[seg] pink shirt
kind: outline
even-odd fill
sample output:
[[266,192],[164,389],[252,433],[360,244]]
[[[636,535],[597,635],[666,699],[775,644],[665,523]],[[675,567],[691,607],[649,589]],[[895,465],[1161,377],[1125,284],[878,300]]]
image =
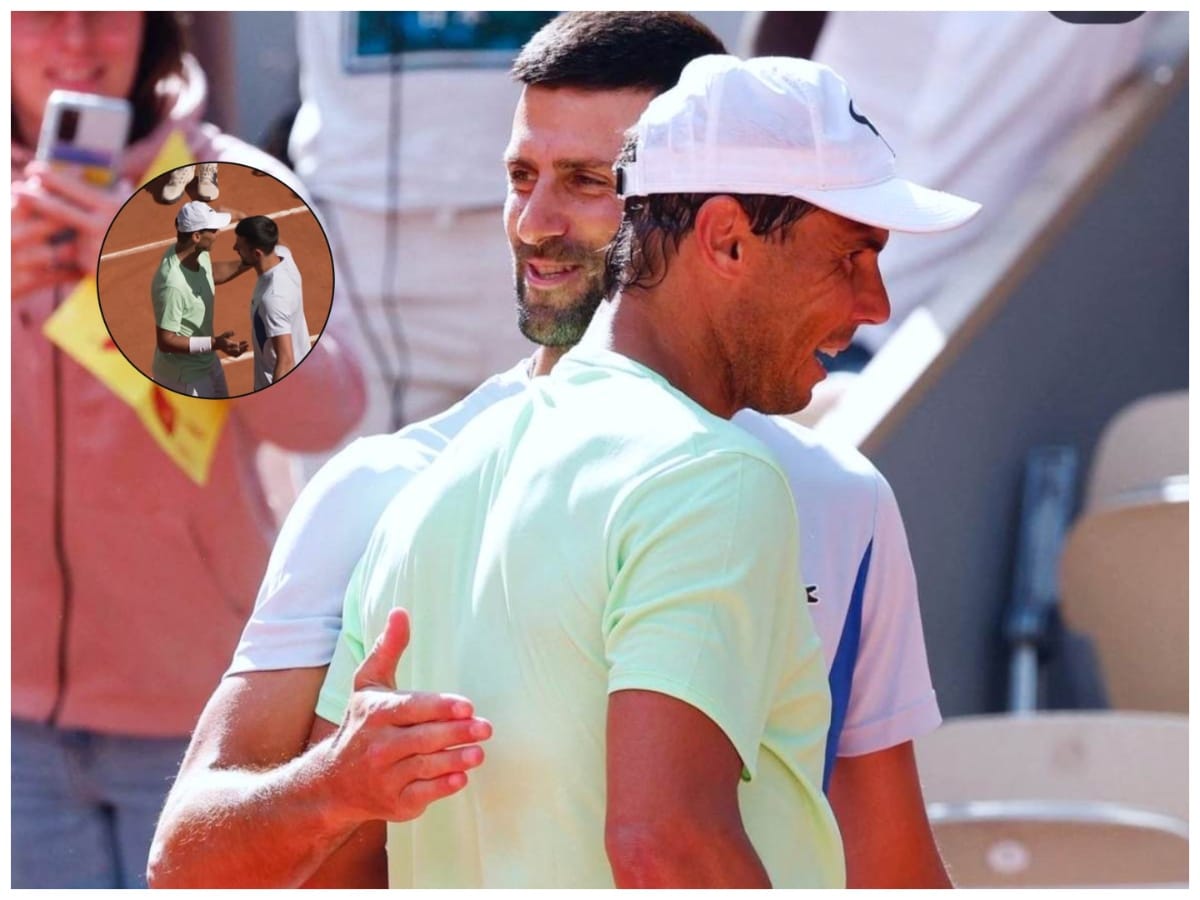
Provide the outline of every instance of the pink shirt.
[[[41,334],[45,321],[70,291],[70,287],[23,299],[12,306],[12,715],[72,728],[145,736],[186,736],[228,662],[253,601],[273,541],[273,521],[254,464],[259,445],[266,440],[289,450],[310,452],[331,448],[357,423],[365,404],[360,370],[332,325],[301,368],[267,395],[236,399],[215,453],[208,487],[195,486],[153,441],[131,408]],[[150,136],[129,148],[123,167],[131,181],[143,174],[171,130],[181,129],[196,159],[247,163],[297,186],[296,176],[271,157],[199,120],[204,94],[203,77],[193,63],[184,82],[176,81],[173,110]],[[13,145],[13,178],[30,156],[28,149]]]

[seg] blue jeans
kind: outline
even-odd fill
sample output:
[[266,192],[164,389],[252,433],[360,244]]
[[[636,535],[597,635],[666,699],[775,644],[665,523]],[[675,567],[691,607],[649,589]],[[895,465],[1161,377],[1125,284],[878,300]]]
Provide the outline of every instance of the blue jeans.
[[12,888],[144,888],[148,854],[156,822],[187,745],[187,738],[147,739],[59,729],[13,718],[12,723],[11,816],[12,832]]

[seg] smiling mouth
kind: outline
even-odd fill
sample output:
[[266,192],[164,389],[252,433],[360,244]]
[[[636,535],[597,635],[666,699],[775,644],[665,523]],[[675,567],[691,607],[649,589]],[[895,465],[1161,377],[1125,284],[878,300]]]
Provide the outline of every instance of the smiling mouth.
[[544,262],[540,263],[527,262],[525,266],[527,284],[533,287],[550,288],[558,286],[569,280],[582,268],[578,264]]
[[59,67],[47,70],[47,78],[51,83],[71,86],[84,85],[91,85],[99,82],[103,74],[103,66],[81,66]]

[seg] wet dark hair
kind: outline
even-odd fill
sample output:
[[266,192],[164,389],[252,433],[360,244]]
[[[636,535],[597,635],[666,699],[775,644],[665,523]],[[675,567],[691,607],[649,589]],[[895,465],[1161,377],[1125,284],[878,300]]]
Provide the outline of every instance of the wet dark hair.
[[692,16],[679,12],[568,12],[560,15],[544,26],[526,43],[510,69],[513,78],[526,86],[569,87],[600,90],[641,89],[660,93],[674,86],[687,63],[700,56],[727,53],[722,41],[706,26]]
[[273,252],[278,241],[278,228],[275,222],[266,216],[256,215],[242,219],[235,227],[235,232],[238,236],[243,237],[250,246],[260,250],[266,254]]
[[[722,193],[681,193],[626,197],[621,225],[608,250],[606,260],[606,296],[611,297],[618,290],[631,287],[652,288],[666,277],[669,260],[694,226],[697,214],[704,203]],[[793,225],[816,208],[813,204],[795,197],[755,194],[727,194],[736,200],[749,219],[752,233],[770,240],[784,240]],[[635,138],[629,137],[616,163],[632,161],[635,150]]]

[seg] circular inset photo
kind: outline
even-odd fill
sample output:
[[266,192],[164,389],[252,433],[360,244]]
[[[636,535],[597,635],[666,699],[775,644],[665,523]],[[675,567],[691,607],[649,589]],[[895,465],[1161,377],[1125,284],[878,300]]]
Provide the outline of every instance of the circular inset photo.
[[327,322],[332,299],[334,275],[329,243],[312,210],[290,187],[260,170],[233,163],[203,162],[173,170],[138,189],[122,207],[108,230],[98,263],[97,288],[102,315],[114,344],[137,369],[164,388],[200,398],[239,397],[268,387],[302,364]]

